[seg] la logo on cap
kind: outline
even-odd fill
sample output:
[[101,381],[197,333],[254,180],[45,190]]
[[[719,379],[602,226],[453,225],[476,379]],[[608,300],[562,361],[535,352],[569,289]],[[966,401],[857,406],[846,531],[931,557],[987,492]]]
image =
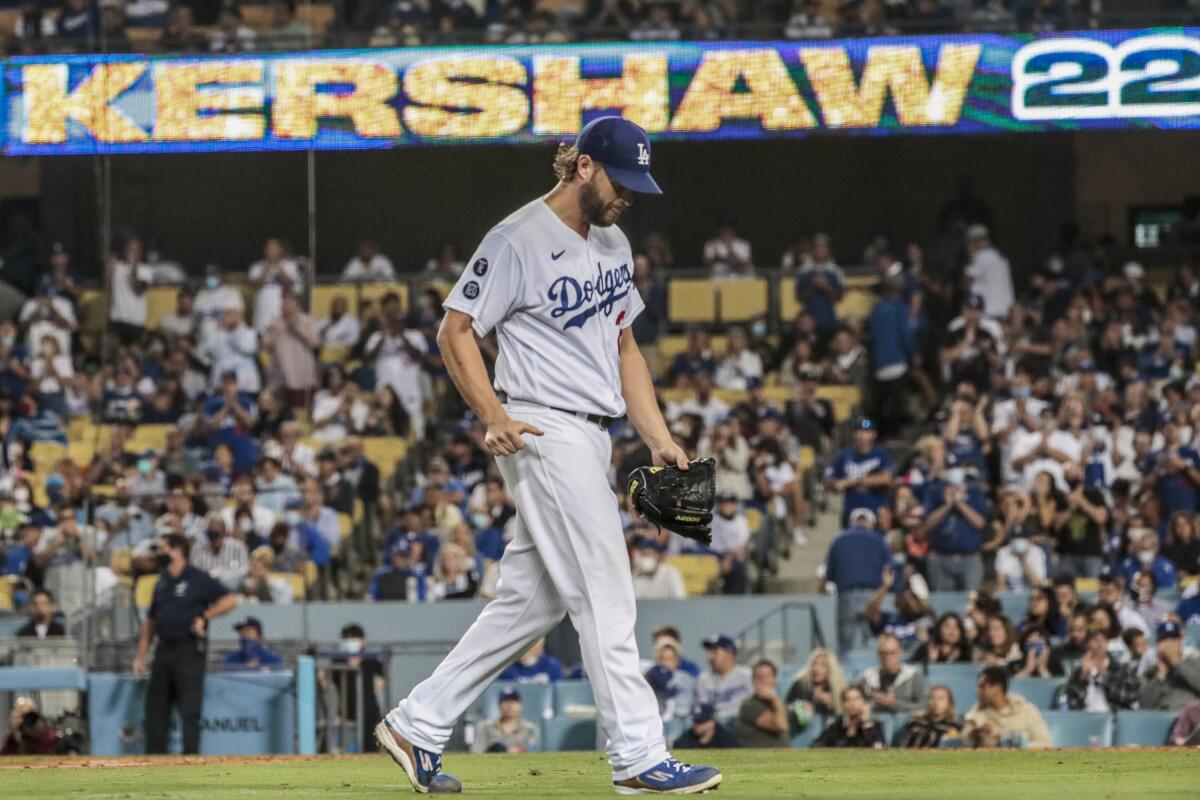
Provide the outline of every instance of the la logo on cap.
[[644,143],[638,141],[637,146],[639,151],[638,156],[637,163],[642,166],[648,166],[650,163],[650,153],[645,147]]

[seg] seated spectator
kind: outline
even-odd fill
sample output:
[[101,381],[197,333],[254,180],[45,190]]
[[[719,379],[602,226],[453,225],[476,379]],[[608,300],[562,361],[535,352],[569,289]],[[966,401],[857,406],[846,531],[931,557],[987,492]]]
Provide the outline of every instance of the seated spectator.
[[1132,588],[1134,600],[1134,610],[1142,617],[1147,629],[1155,627],[1160,622],[1173,613],[1174,609],[1173,605],[1157,597],[1158,588],[1154,574],[1150,571],[1139,571],[1135,577]]
[[[683,668],[685,660],[679,653],[679,641],[667,635],[654,640],[654,666],[666,671],[662,691],[656,688],[656,694],[660,696],[660,709],[664,723],[676,718],[685,718],[690,711],[695,700],[696,676]],[[649,672],[645,673],[649,682]]]
[[[304,564],[309,556],[299,535],[292,536],[293,530],[300,525],[300,509],[302,504],[299,498],[293,498],[286,503],[289,507],[283,516],[284,521],[279,522],[273,527],[267,542],[272,552],[272,569],[277,572],[297,574],[303,570]],[[324,554],[328,559],[328,550]],[[317,562],[315,556],[312,561]]]
[[940,616],[930,631],[928,640],[920,644],[911,657],[911,662],[924,664],[939,663],[956,663],[971,661],[971,651],[962,620],[957,613],[947,612]]
[[1039,627],[1044,630],[1048,638],[1061,639],[1067,634],[1067,621],[1059,615],[1053,591],[1049,588],[1043,586],[1029,593],[1028,608],[1027,615],[1019,627],[1023,630],[1030,627]]
[[829,716],[839,713],[841,692],[846,685],[846,680],[836,656],[833,652],[824,648],[815,648],[810,654],[805,666],[796,674],[788,690],[786,700],[798,728],[805,729],[816,716]]
[[747,747],[787,747],[789,725],[786,707],[778,692],[777,685],[777,671],[773,663],[767,660],[761,660],[752,667],[753,694],[741,702],[735,725],[736,732],[743,745]]
[[741,746],[734,733],[717,719],[716,708],[712,703],[699,703],[692,711],[692,725],[674,741],[673,748],[680,749],[734,748]]
[[682,575],[673,565],[664,563],[663,558],[664,547],[656,537],[640,537],[634,544],[632,561],[633,571],[634,592],[637,599],[684,598],[687,594]]
[[1200,653],[1183,650],[1183,629],[1175,620],[1167,620],[1158,625],[1156,631],[1156,665],[1143,673],[1140,703],[1142,709],[1180,711],[1200,699]]
[[[925,636],[932,620],[930,607],[927,600],[928,594],[922,582],[905,580],[903,586],[894,596],[895,611],[882,611],[883,599],[892,593],[895,582],[893,567],[886,567],[881,574],[882,584],[869,601],[863,612],[873,635],[888,634],[897,637],[903,647],[912,646]],[[924,598],[918,592],[924,593]]]
[[246,544],[242,541],[229,535],[222,517],[218,515],[211,515],[208,520],[205,537],[196,541],[192,548],[190,559],[192,565],[201,570],[207,572],[229,589],[236,590],[241,584],[249,568],[249,557]]
[[412,602],[424,602],[427,598],[426,577],[418,565],[419,559],[413,557],[413,542],[406,538],[400,538],[392,546],[390,552],[390,563],[377,569],[372,576],[366,598],[374,601],[389,600]]
[[981,671],[977,684],[977,703],[965,714],[962,738],[966,746],[976,748],[1015,747],[1034,749],[1044,749],[1052,746],[1050,734],[1042,715],[1035,706],[1017,695],[1008,693],[1009,675],[1004,666],[988,666]]
[[1019,637],[1020,651],[1024,656],[1009,663],[1010,672],[1016,677],[1027,677],[1050,678],[1056,675],[1051,657],[1050,634],[1040,625],[1032,624],[1022,628]]
[[21,638],[31,638],[44,639],[48,637],[59,637],[66,636],[66,630],[62,623],[57,620],[57,610],[53,596],[48,589],[38,589],[31,593],[28,608],[30,618],[27,623],[16,631],[15,636]]
[[678,664],[676,668],[688,674],[697,680],[701,673],[700,665],[683,655],[680,644],[681,639],[679,630],[670,624],[657,627],[652,633],[652,644],[656,650],[663,643],[672,644],[678,657]]
[[337,295],[331,300],[329,316],[318,321],[317,326],[321,339],[322,344],[352,349],[358,345],[361,335],[361,326],[357,317],[348,311],[349,305],[345,296]]
[[269,509],[259,503],[254,480],[248,475],[242,475],[233,481],[231,503],[220,510],[220,515],[227,531],[241,539],[256,546],[266,541],[277,519],[277,515]]
[[633,41],[651,41],[655,42],[678,41],[682,35],[672,18],[671,5],[661,0],[657,0],[648,5],[647,16],[628,31],[629,38]]
[[163,48],[168,51],[194,53],[203,52],[209,49],[209,40],[205,33],[196,26],[194,14],[190,6],[180,5],[170,9],[162,38]]
[[709,372],[702,371],[692,374],[691,386],[695,394],[674,408],[668,408],[668,415],[671,420],[683,415],[694,414],[703,421],[705,431],[712,431],[718,422],[730,416],[730,407],[713,393],[713,378]]
[[1133,627],[1145,633],[1152,631],[1158,620],[1151,624],[1147,622],[1135,607],[1127,587],[1126,578],[1123,572],[1106,568],[1099,576],[1098,602],[1110,608],[1116,613],[1118,625],[1123,629]]
[[719,719],[723,720],[736,718],[742,701],[754,693],[750,667],[736,663],[737,646],[731,637],[720,633],[702,640],[710,667],[699,675],[696,688],[696,695],[699,702],[712,704],[715,708]]
[[359,245],[357,253],[346,265],[342,273],[342,279],[350,281],[377,281],[384,282],[393,280],[395,276],[395,270],[391,260],[381,252],[377,243],[371,240],[363,240]]
[[1119,660],[1123,660],[1128,657],[1128,652],[1121,636],[1122,628],[1114,611],[1109,607],[1101,603],[1097,603],[1089,609],[1089,630],[1098,629],[1104,631],[1108,639],[1108,651]]
[[255,48],[256,35],[253,29],[243,24],[240,10],[235,6],[222,6],[217,20],[217,24],[211,35],[209,49],[215,53],[233,53],[249,51]]
[[883,749],[885,745],[882,726],[870,718],[870,709],[863,692],[858,686],[850,685],[842,689],[841,698],[842,712],[829,722],[818,738],[812,742],[812,748],[864,748]]
[[476,570],[473,563],[468,560],[463,548],[452,542],[447,542],[439,548],[429,587],[429,600],[454,599],[470,599],[476,597],[481,576]]
[[875,712],[885,713],[914,710],[923,706],[926,699],[926,692],[923,672],[918,666],[903,664],[903,650],[899,638],[892,634],[883,633],[877,639],[878,666],[865,668],[857,682]]
[[471,748],[472,753],[510,753],[535,752],[540,749],[540,733],[537,725],[522,717],[523,703],[520,693],[516,687],[506,687],[500,694],[499,703],[500,711],[498,717],[483,721],[477,726]]
[[262,44],[265,48],[283,50],[310,47],[313,43],[313,28],[307,23],[296,16],[296,3],[292,0],[273,3],[271,26],[262,36]]
[[[258,473],[254,481],[254,508],[262,509],[273,515],[272,524],[283,515],[285,505],[289,499],[299,498],[300,494],[296,481],[293,477],[282,472],[281,463],[281,449],[277,443],[270,443],[263,448],[263,453],[258,464]],[[264,514],[258,513],[258,517],[265,522],[266,518]]]
[[1167,537],[1162,552],[1162,557],[1174,564],[1181,575],[1200,575],[1200,536],[1197,536],[1195,522],[1187,512],[1178,512],[1170,518]]
[[1016,634],[1011,621],[1001,614],[988,617],[982,634],[975,644],[972,659],[975,663],[1005,667],[1022,657]]
[[1079,666],[1071,672],[1066,687],[1067,706],[1072,710],[1107,712],[1137,707],[1141,686],[1137,673],[1137,663],[1120,663],[1111,658],[1108,651],[1108,638],[1103,630],[1093,630],[1088,634],[1087,645]]
[[[1159,554],[1160,541],[1158,535],[1152,528],[1130,530],[1130,538],[1132,542],[1132,554],[1122,562],[1121,569],[1129,586],[1134,586],[1137,573],[1148,570],[1155,579],[1159,589],[1170,590],[1175,588],[1178,578],[1178,574],[1175,565]],[[1134,539],[1135,530],[1139,537]]]
[[750,542],[750,531],[744,514],[740,508],[736,497],[727,492],[719,499],[712,525],[712,540],[710,548],[720,561],[721,593],[737,595],[746,593],[749,586],[747,570],[747,548]]
[[448,241],[441,244],[436,255],[427,261],[424,270],[425,276],[435,280],[442,280],[450,282],[456,281],[463,271],[465,265],[460,257],[457,245]]
[[963,723],[957,715],[951,690],[946,685],[934,685],[930,690],[927,702],[923,711],[915,713],[896,736],[896,746],[911,749],[939,748],[944,740],[959,738]]
[[826,470],[825,479],[828,490],[843,494],[842,526],[848,526],[851,511],[861,508],[875,513],[887,502],[889,489],[893,479],[893,465],[891,457],[887,450],[876,446],[877,431],[871,419],[864,417],[855,422],[852,446],[840,450]]
[[750,245],[746,240],[739,238],[732,223],[728,221],[723,221],[718,224],[716,235],[705,243],[703,250],[703,264],[715,277],[732,276],[752,276],[754,271]]
[[539,639],[515,662],[502,671],[496,680],[523,683],[554,683],[563,679],[563,669],[560,660],[545,652],[545,639]]
[[272,374],[270,383],[285,390],[290,404],[299,408],[307,407],[309,398],[316,385],[316,361],[314,353],[321,341],[315,323],[300,307],[299,298],[290,292],[283,296],[279,313],[267,326],[263,334],[263,345],[271,354]]
[[746,390],[753,384],[761,385],[764,372],[763,363],[760,355],[749,347],[750,342],[745,329],[738,327],[732,327],[727,334],[727,351],[718,364],[713,380],[718,388],[732,390]]
[[264,544],[251,551],[248,571],[239,588],[242,602],[263,603],[273,603],[279,605],[290,605],[294,600],[294,593],[290,583],[283,578],[273,575],[275,557],[272,545]]
[[826,382],[841,385],[863,386],[867,377],[868,359],[867,352],[853,331],[843,326],[834,334],[830,349],[831,362],[826,373]]
[[784,36],[788,39],[801,39],[810,40],[827,39],[832,38],[835,28],[836,19],[830,19],[821,0],[797,0],[793,5],[794,10],[784,29]]
[[689,332],[686,349],[675,356],[670,364],[667,375],[670,385],[681,389],[692,388],[692,378],[700,372],[711,374],[716,371],[716,363],[711,350],[709,333],[700,327]]
[[263,638],[262,622],[256,617],[248,616],[233,626],[239,637],[239,648],[226,654],[222,663],[222,668],[227,671],[264,671],[284,668],[283,658],[277,653],[269,648]]

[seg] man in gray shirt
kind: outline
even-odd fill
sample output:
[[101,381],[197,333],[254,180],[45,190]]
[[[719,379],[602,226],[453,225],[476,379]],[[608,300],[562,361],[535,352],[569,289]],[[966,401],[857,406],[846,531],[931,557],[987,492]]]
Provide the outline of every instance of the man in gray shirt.
[[709,637],[702,642],[707,653],[710,668],[701,674],[696,685],[696,697],[698,702],[715,706],[717,718],[723,720],[737,717],[741,703],[753,694],[752,674],[750,668],[736,663],[737,646],[730,636],[720,634]]
[[485,721],[478,726],[471,749],[473,753],[506,752],[510,753],[536,751],[540,749],[540,736],[538,727],[521,716],[523,705],[520,694],[515,687],[506,687],[500,695],[500,713],[498,717]]

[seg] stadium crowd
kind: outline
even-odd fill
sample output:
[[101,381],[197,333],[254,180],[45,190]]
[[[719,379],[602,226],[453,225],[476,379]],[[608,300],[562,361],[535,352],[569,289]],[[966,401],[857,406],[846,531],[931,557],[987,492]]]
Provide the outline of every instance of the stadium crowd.
[[356,0],[342,4],[297,2],[245,3],[232,0],[65,0],[58,2],[26,1],[0,4],[8,22],[0,28],[0,46],[16,55],[55,52],[132,52],[150,50],[201,52],[301,49],[317,45],[387,47],[461,43],[528,44],[607,40],[660,41],[755,38],[824,39],[836,36],[874,36],[967,31],[994,32],[1065,30],[1148,24],[1157,20],[1188,21],[1189,5],[1168,0],[1119,6],[1117,16],[1105,16],[1103,0],[706,0]]

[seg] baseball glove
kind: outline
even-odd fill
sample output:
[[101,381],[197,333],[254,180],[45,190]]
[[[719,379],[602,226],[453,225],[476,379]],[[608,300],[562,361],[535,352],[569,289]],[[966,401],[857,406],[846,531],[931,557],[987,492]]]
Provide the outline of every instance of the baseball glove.
[[686,472],[675,466],[663,467],[646,466],[637,468],[629,474],[627,492],[638,512],[656,525],[707,545],[711,543],[711,524],[715,493],[715,461],[711,458],[692,460]]

